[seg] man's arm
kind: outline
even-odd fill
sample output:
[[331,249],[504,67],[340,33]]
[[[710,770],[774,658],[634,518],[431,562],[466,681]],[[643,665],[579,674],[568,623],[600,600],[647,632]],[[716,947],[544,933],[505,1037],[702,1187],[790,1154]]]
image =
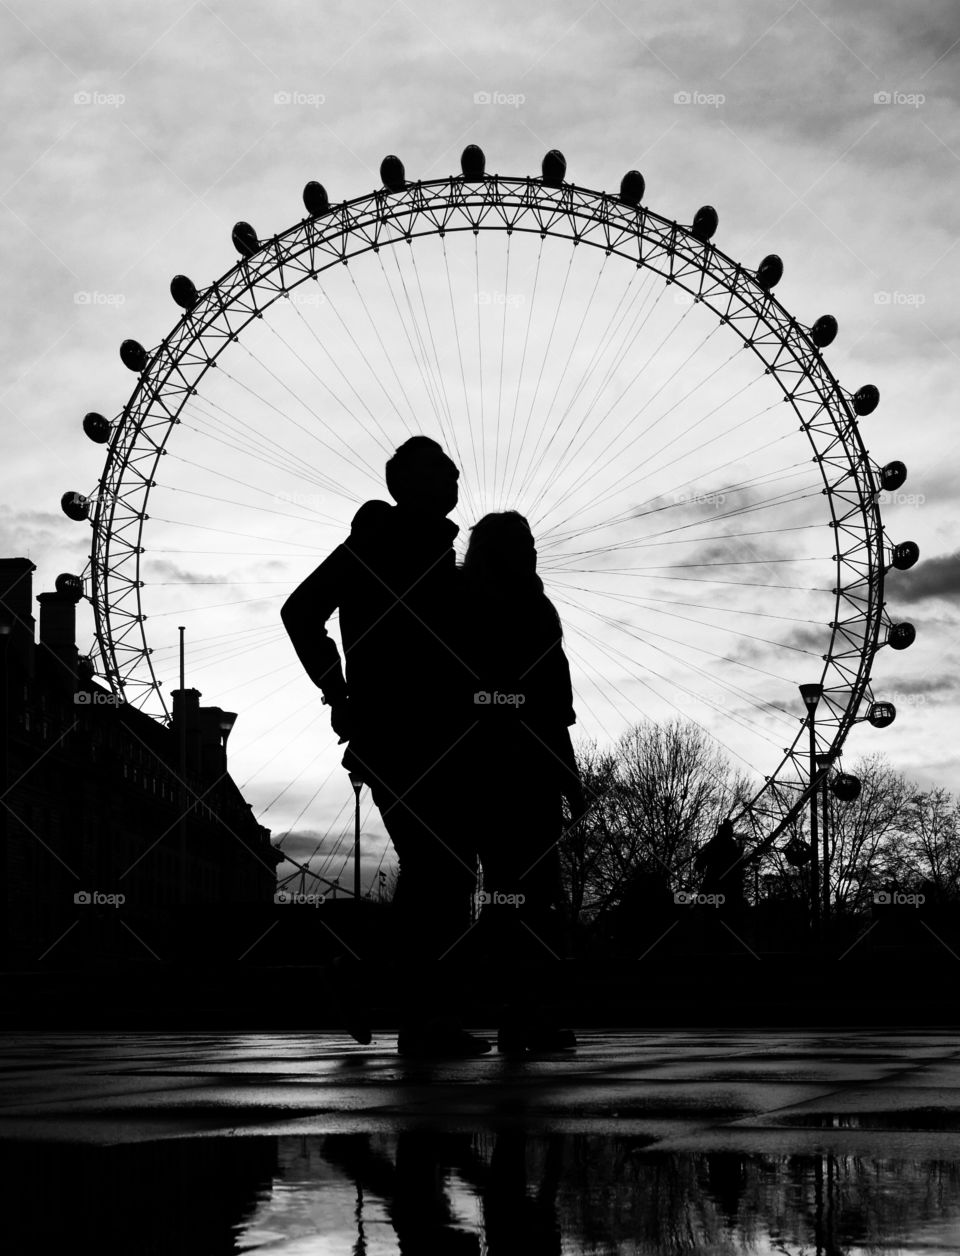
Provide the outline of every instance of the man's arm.
[[351,558],[342,544],[303,581],[285,602],[280,612],[282,621],[297,654],[309,677],[322,692],[327,705],[340,706],[347,699],[347,688],[337,645],[326,629],[327,621],[339,605],[345,580],[345,567]]

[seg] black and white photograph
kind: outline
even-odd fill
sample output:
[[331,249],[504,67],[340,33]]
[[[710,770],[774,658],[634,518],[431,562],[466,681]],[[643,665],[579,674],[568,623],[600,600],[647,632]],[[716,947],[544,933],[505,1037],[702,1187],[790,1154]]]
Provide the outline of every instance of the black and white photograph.
[[94,0],[0,0],[4,110],[0,202],[6,299],[0,566],[0,1239],[4,1252],[314,1256],[926,1256],[960,1250],[960,330],[960,6],[951,0],[558,0],[524,5],[456,0]]

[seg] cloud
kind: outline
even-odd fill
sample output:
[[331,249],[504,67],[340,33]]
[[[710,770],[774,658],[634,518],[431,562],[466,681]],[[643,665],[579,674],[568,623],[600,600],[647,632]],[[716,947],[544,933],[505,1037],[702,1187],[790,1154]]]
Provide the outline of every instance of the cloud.
[[960,602],[960,550],[953,553],[920,561],[916,567],[905,573],[897,573],[891,578],[896,580],[895,590],[897,601],[911,604],[930,599],[941,599],[953,602]]

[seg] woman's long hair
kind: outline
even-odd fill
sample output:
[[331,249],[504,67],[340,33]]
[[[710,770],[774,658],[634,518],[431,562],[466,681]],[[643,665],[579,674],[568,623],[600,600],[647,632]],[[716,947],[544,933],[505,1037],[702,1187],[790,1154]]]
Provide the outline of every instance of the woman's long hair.
[[544,591],[543,583],[536,570],[536,551],[534,539],[527,519],[517,511],[487,513],[472,527],[462,570],[481,589],[492,597],[503,596],[512,599],[533,602],[549,610],[551,619],[560,627],[559,615]]

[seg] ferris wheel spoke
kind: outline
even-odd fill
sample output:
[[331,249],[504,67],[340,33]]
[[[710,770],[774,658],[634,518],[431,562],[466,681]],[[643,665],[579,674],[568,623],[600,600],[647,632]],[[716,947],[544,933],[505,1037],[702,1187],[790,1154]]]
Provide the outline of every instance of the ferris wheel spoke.
[[[596,597],[613,598],[624,603],[642,608],[648,608],[657,604],[676,606],[692,610],[700,610],[712,615],[718,613],[731,614],[740,617],[771,619],[792,624],[807,624],[823,628],[824,622],[812,619],[752,610],[737,606],[723,606],[672,599],[656,598],[645,595],[631,594],[621,591],[615,593],[605,590],[574,584],[566,584],[562,586]],[[707,623],[713,623],[712,617]]]
[[[579,538],[642,518],[688,508],[691,504],[691,495],[681,495],[679,491],[700,483],[699,475],[675,483],[657,494],[642,501],[632,503],[629,509],[620,511],[601,520],[564,531],[558,530],[566,520],[560,521],[542,534],[542,548],[546,550],[554,549],[573,538]],[[728,495],[809,473],[809,464],[795,463],[755,477],[710,486],[710,495],[724,498]],[[741,460],[739,455],[713,469],[718,472]],[[770,448],[783,437],[758,447],[759,451]]]
[[451,315],[451,325],[454,332],[464,401],[464,412],[467,420],[473,464],[477,485],[479,486],[481,478],[472,414],[467,387],[467,381],[463,358],[463,352],[459,332],[459,327],[453,293],[453,289],[445,238],[442,247]]
[[[205,530],[243,538],[271,543],[276,543],[276,536],[266,536],[262,534],[254,534],[234,529],[227,529],[193,521],[175,520],[165,516],[150,515],[155,522],[176,526],[183,526],[188,527],[192,530]],[[308,555],[317,553],[313,548],[314,542],[300,541],[285,537],[283,542],[289,546],[294,546],[308,551]],[[317,526],[339,526],[339,524],[333,525],[328,525],[322,520],[310,520]],[[155,552],[167,552],[162,549]]]
[[[533,389],[522,431],[519,445],[513,458],[514,471],[511,477],[511,494],[515,476],[520,474],[523,452],[532,417],[538,403],[544,373],[557,328],[573,265],[573,256],[571,253],[557,300],[556,306],[544,350],[537,379]],[[526,475],[520,475],[521,484],[529,474],[533,454],[528,457]]]
[[[529,348],[531,324],[539,288],[540,271],[543,252],[543,240],[541,239],[538,249],[531,297],[524,335],[523,348],[520,361],[509,432],[506,445],[508,453],[512,451],[517,413],[522,389]],[[514,476],[511,474],[510,487],[503,492],[504,501],[511,494]]]
[[[748,633],[741,629],[736,632],[727,630],[732,637],[755,642],[778,649],[790,650],[800,653],[816,656],[812,651],[774,639]],[[647,610],[671,619],[703,626],[705,621],[692,616],[683,615],[675,611],[666,611],[648,605]],[[634,601],[616,594],[588,589],[581,586],[566,586],[567,588],[574,587],[581,592],[594,596],[604,597],[629,605],[637,605]],[[632,635],[631,630],[611,617],[603,617],[604,621],[610,626]],[[704,650],[703,652],[721,661],[728,661],[728,655]],[[765,670],[764,674],[780,682],[784,677]],[[773,707],[787,715],[791,714],[782,708]],[[579,608],[586,612],[588,608],[579,603]],[[664,641],[677,639],[663,636]],[[677,644],[688,645],[681,641]],[[642,631],[652,631],[646,628]]]
[[[340,526],[338,521],[323,517],[319,513],[315,516],[307,515],[298,515],[248,502],[229,499],[183,487],[165,486],[168,492],[234,506],[238,508],[318,526]],[[171,523],[184,522],[177,520],[166,520]],[[194,466],[203,467],[198,463],[193,463]],[[191,523],[186,526],[199,526]]]
[[[401,284],[409,320],[402,319],[396,299],[394,304],[413,357],[417,363],[422,383],[444,442],[448,448],[455,447],[459,460],[461,456],[456,436],[456,425],[453,420],[440,366],[428,317],[427,324],[435,359],[431,362],[419,317],[411,297],[401,264],[398,246],[390,250],[396,271]],[[472,506],[472,487],[467,483],[461,483],[460,490],[466,504]],[[422,301],[422,288],[414,259],[414,268]],[[413,329],[416,345],[409,333],[409,327]],[[382,258],[380,264],[383,270]]]
[[[334,456],[346,462],[362,473],[365,469],[372,474],[374,469],[367,462],[366,469],[344,454],[272,402],[259,394],[250,386],[221,367],[221,375],[229,380],[255,399],[258,403],[289,422],[296,428],[319,444]],[[322,426],[325,422],[308,404],[304,402],[269,368],[264,368],[266,372],[285,388]],[[249,349],[243,346],[251,359],[259,364],[259,358]]]
[[[459,467],[464,468],[466,464],[459,442],[458,430],[454,420],[446,384],[446,373],[443,369],[440,361],[433,324],[425,297],[422,280],[416,258],[415,252],[411,250],[411,258],[417,283],[417,289],[430,343],[434,367],[444,403],[443,409],[447,417],[449,428]],[[466,487],[466,500],[468,504],[472,503],[472,495],[470,489]],[[471,507],[472,512],[476,513],[475,502]]]
[[247,777],[239,786],[241,792],[246,791],[258,775],[268,767],[277,759],[286,754],[292,745],[299,741],[310,728],[317,724],[322,717],[323,711],[313,708],[308,719],[294,732],[290,739],[281,746],[269,757],[260,762],[253,774]]
[[[355,384],[344,371],[336,355],[332,353],[310,321],[294,303],[293,308],[301,325],[307,332],[311,338],[315,347],[323,353],[326,360],[356,399],[362,409],[371,421],[372,427],[363,422],[322,377],[318,376],[318,381],[331,396],[339,407],[356,423],[359,429],[385,452],[390,452],[390,440],[375,413],[361,395]],[[332,306],[335,316],[340,317],[336,307]],[[345,439],[341,432],[336,433],[341,440]],[[372,368],[368,367],[368,371],[373,375]]]
[[[663,694],[649,681],[635,674],[633,678],[650,690],[658,699],[673,710],[680,716],[693,722],[727,753],[737,758],[753,771],[758,772],[758,768],[741,754],[738,750],[721,739],[708,728],[682,708],[668,696]],[[592,634],[576,628],[603,653],[613,661],[625,662],[635,669],[637,665],[637,661],[601,641]],[[643,663],[643,671],[669,685],[672,684],[682,692],[699,701],[702,696],[658,672],[647,663]],[[708,701],[703,701],[717,713],[751,731],[750,727],[736,714],[721,709]]]
[[601,397],[615,378],[619,369],[636,345],[652,316],[660,307],[664,289],[651,288],[653,299],[646,310],[642,306],[622,343],[617,355],[609,365],[589,402],[584,408],[581,420],[557,461],[556,477],[559,481],[570,465],[576,461],[588,441],[593,440],[611,415],[620,401],[633,386],[654,358],[666,345],[683,322],[684,315],[673,324],[659,343],[648,355],[620,393],[590,428],[586,427],[588,420],[600,409],[599,402]]
[[[317,483],[328,487],[335,486],[335,481],[317,471],[315,465],[306,459],[267,439],[251,425],[233,415],[208,396],[201,405],[199,398],[195,398],[191,406],[191,413],[200,416],[213,426],[215,434],[227,444],[227,436],[241,452],[245,452],[259,461],[268,460],[279,468],[308,479],[319,476]],[[195,429],[181,417],[182,424],[191,430]],[[207,406],[220,413],[209,413]]]
[[[545,446],[540,450],[540,442],[546,429],[547,421],[553,413],[559,393],[571,364],[575,359],[576,351],[582,336],[595,300],[609,255],[605,253],[571,345],[563,356],[563,363],[551,399],[547,405],[543,424],[530,458],[530,467],[536,466],[538,453],[540,461],[539,465],[543,466],[552,445],[559,433],[563,420],[554,425],[550,436]],[[540,499],[539,493],[528,508],[529,513],[534,512]]]
[[[624,485],[623,481],[633,472],[627,471],[609,488],[594,499],[593,506],[604,504],[612,498],[623,494],[691,456],[692,451],[688,451],[657,467],[649,468]],[[732,425],[725,431],[702,443],[699,450],[701,454],[710,446],[761,419],[773,408],[772,404]],[[641,504],[645,505],[658,500],[668,493],[676,494],[678,490],[698,483],[702,477],[694,474],[678,484]],[[788,434],[784,433],[756,447],[751,453],[757,453],[771,448],[787,439]],[[723,470],[730,466],[741,462],[747,454],[739,453],[715,467],[714,471]],[[576,512],[571,512],[555,524],[551,530],[562,527],[576,517]],[[673,505],[681,505],[676,499]]]
[[[503,397],[503,381],[506,350],[506,333],[508,312],[511,306],[510,283],[510,263],[512,238],[508,234],[505,252],[505,264],[501,327],[500,353],[498,378],[497,408],[493,465],[492,501],[499,503],[497,477],[500,466],[500,437]],[[505,455],[510,456],[508,447]],[[497,509],[501,509],[498,503]]]
[[[571,495],[583,490],[610,466],[623,460],[625,454],[647,436],[676,406],[671,407],[639,431],[634,433],[626,444],[618,448],[617,444],[631,429],[650,403],[658,397],[704,348],[718,329],[714,329],[677,365],[672,373],[636,411],[626,419],[615,434],[587,465],[581,468],[572,484],[563,487],[563,498],[569,501]],[[675,405],[685,402],[734,359],[736,353],[698,381]],[[715,409],[720,409],[734,399],[735,393]],[[558,472],[556,483],[559,487],[561,477]],[[614,414],[612,408],[605,417]],[[679,327],[681,319],[674,327]]]
[[[594,616],[612,628],[644,645],[650,645],[683,666],[701,672],[700,666],[691,661],[674,654],[665,646],[657,646],[649,639],[652,638],[695,651],[721,662],[737,665],[781,683],[785,680],[783,676],[753,664],[746,664],[726,653],[722,653],[646,628],[640,629],[633,625],[623,623],[598,611],[591,610],[575,599],[567,598],[566,602],[582,612]],[[735,688],[739,696],[755,701],[747,692]],[[705,676],[719,684],[723,684],[711,673],[702,672]],[[797,647],[788,647],[802,653],[813,653]],[[741,633],[735,635],[750,639],[748,634]],[[782,643],[771,642],[777,647]]]

